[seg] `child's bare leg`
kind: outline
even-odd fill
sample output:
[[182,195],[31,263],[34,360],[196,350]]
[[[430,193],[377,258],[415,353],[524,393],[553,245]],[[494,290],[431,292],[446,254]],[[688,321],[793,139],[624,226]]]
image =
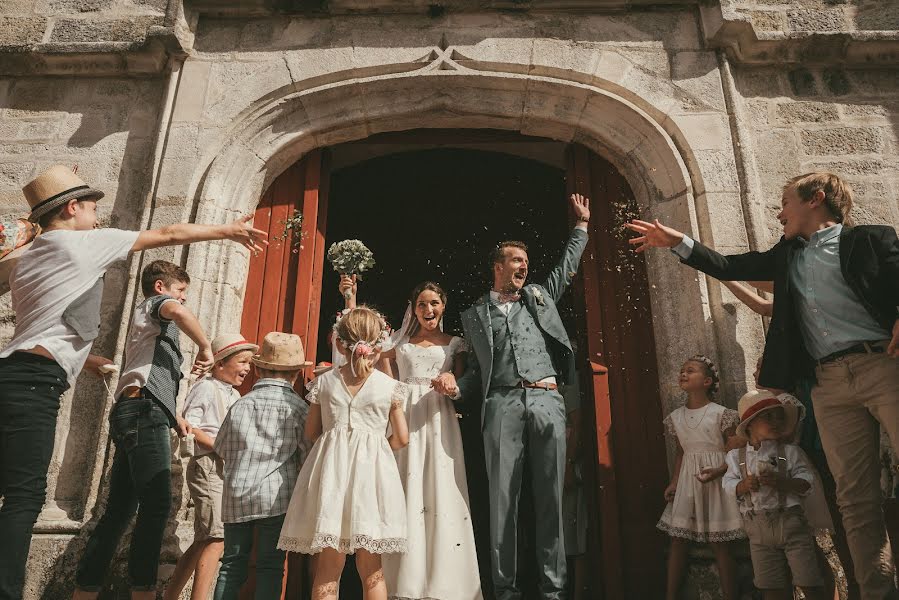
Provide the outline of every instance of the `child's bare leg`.
[[171,577],[167,583],[163,596],[163,600],[177,600],[188,581],[193,574],[205,543],[204,541],[195,541],[184,553],[178,561]]
[[364,600],[387,600],[387,589],[383,574],[381,563],[381,556],[378,554],[373,554],[361,549],[356,552],[356,565],[362,583]]
[[89,592],[81,590],[76,588],[72,596],[72,600],[97,600],[99,592]]
[[207,541],[203,547],[196,564],[196,568],[194,576],[194,581],[191,594],[191,600],[207,600],[210,591],[216,582],[216,575],[219,563],[224,550],[224,540],[214,538]]
[[331,548],[325,548],[316,556],[312,590],[312,600],[336,600],[338,596],[338,583],[344,567],[345,555]]
[[[805,597],[805,600],[828,600],[827,592],[825,587],[821,586],[819,587],[800,587]],[[833,595],[829,596],[832,600]]]
[[730,550],[730,546],[727,542],[711,543],[714,552],[719,573],[720,582],[724,600],[737,600],[736,567]]
[[156,590],[150,591],[131,591],[131,600],[156,600]]
[[671,537],[667,569],[666,600],[678,600],[681,584],[687,567],[687,554],[688,544],[687,540],[681,538]]

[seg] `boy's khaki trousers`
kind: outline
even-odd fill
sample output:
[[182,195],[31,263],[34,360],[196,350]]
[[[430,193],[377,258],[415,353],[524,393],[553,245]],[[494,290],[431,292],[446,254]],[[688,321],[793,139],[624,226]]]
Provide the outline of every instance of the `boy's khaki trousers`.
[[880,484],[880,426],[885,429],[894,448],[899,448],[899,359],[891,358],[884,353],[851,354],[820,366],[816,370],[817,384],[812,392],[815,413],[827,461],[836,482],[837,498],[862,598],[866,600],[899,599],[894,579],[894,568],[882,507],[883,501]]

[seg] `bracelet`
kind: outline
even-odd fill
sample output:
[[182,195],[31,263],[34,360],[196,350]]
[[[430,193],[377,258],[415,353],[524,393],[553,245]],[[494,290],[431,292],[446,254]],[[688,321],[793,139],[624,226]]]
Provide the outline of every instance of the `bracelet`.
[[587,223],[589,222],[589,218],[585,217],[578,217],[577,220],[577,222],[582,222]]

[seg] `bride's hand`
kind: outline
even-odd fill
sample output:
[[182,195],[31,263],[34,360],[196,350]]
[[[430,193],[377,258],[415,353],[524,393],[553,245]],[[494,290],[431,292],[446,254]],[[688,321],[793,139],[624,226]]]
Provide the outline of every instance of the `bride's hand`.
[[455,396],[458,391],[455,376],[451,373],[447,372],[441,374],[432,380],[431,385],[437,392],[451,397]]
[[341,274],[340,277],[339,290],[342,296],[345,300],[346,308],[355,308],[356,304],[356,298],[358,287],[356,274],[350,275]]

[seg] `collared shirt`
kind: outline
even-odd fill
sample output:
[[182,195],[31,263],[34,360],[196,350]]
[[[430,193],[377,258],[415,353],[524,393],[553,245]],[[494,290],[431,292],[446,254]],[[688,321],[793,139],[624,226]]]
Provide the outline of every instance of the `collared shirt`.
[[807,350],[815,360],[862,342],[889,339],[891,335],[880,326],[868,312],[843,276],[840,263],[840,236],[843,224],[836,224],[815,232],[808,241],[799,239],[803,246],[797,253],[790,269],[790,275],[795,291],[796,304],[799,322]]
[[232,406],[220,428],[214,446],[215,452],[224,460],[224,485],[222,505],[222,518],[225,523],[239,523],[286,513],[291,495],[307,450],[303,434],[308,407],[287,381],[276,379],[261,379],[253,387],[251,391]]
[[[739,464],[739,449],[732,449],[726,456],[727,471],[722,480],[722,485],[725,493],[737,498],[738,505],[742,514],[749,514],[762,511],[781,509],[779,495],[775,488],[768,486],[760,486],[760,490],[737,497],[736,488],[743,478],[742,469]],[[784,444],[784,458],[786,458],[786,477],[804,480],[811,485],[803,495],[786,494],[784,508],[801,505],[801,498],[810,493],[814,484],[814,475],[803,454],[795,444]],[[751,475],[759,475],[759,465],[765,464],[773,472],[778,473],[777,441],[764,441],[757,451],[749,442],[746,447],[746,470]]]
[[[240,398],[240,394],[232,385],[208,375],[196,382],[188,394],[182,412],[183,418],[190,423],[194,429],[199,429],[214,439],[217,435],[228,411],[235,402]],[[201,456],[210,452],[197,446],[196,456]]]
[[[795,291],[797,315],[805,346],[812,358],[818,359],[862,342],[890,339],[890,334],[878,324],[843,277],[840,262],[840,237],[842,223],[814,232],[808,242],[800,238],[803,247],[798,251],[790,267],[789,277]],[[690,237],[685,235],[682,241],[671,250],[685,261],[692,253],[694,242]]]

